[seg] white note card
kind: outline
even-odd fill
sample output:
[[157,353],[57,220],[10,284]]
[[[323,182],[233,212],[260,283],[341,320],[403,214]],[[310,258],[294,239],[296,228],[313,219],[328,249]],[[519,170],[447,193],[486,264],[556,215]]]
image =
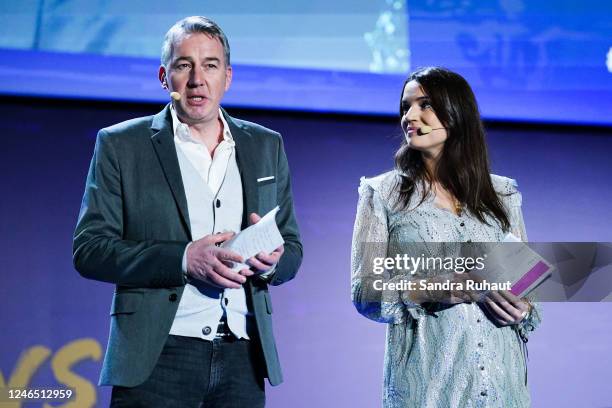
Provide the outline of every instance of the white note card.
[[[519,297],[524,297],[532,291],[551,275],[555,267],[550,263],[515,236],[509,232],[505,237],[502,243],[495,245],[487,254],[487,269],[482,277],[494,282],[499,282],[510,281],[512,284],[511,292]],[[512,245],[504,245],[504,243],[512,243]]]
[[[260,221],[239,232],[231,239],[223,243],[221,247],[229,249],[239,254],[245,260],[261,252],[270,253],[280,246],[284,244],[284,241],[276,223],[275,217],[279,210],[277,206],[262,217]],[[232,269],[237,271],[248,267],[248,265],[236,263]]]

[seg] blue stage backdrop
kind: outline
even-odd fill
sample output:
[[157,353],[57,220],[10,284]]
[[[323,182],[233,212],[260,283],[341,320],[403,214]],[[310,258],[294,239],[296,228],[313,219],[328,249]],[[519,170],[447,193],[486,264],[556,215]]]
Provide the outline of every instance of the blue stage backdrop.
[[412,68],[427,65],[444,65],[463,74],[474,87],[480,99],[484,117],[489,119],[612,125],[612,2],[597,0],[510,0],[488,1],[466,0],[329,0],[244,2],[238,0],[212,1],[190,0],[180,2],[99,0],[23,0],[0,3],[0,75],[7,80],[0,81],[0,95],[30,95],[130,101],[163,101],[166,96],[155,79],[163,35],[174,22],[185,16],[203,14],[212,17],[224,28],[230,38],[235,75],[234,91],[225,99],[228,106],[395,115],[398,84]]
[[[109,390],[95,387],[106,344],[112,285],[82,279],[71,265],[71,240],[97,129],[122,120],[156,112],[161,106],[116,104],[112,105],[4,100],[0,105],[4,118],[0,127],[4,140],[0,155],[2,197],[0,201],[2,262],[0,293],[2,309],[0,368],[0,387],[74,387],[77,398],[70,404],[53,403],[49,406],[78,407],[107,406]],[[400,140],[395,120],[231,111],[283,133],[293,178],[296,209],[303,236],[305,252],[303,267],[294,281],[272,289],[275,329],[286,382],[278,388],[268,388],[268,406],[272,408],[351,407],[380,407],[385,326],[367,320],[355,312],[350,300],[350,244],[360,175],[371,176],[392,168],[392,155]],[[609,180],[612,169],[612,134],[607,131],[494,127],[489,136],[494,172],[517,179],[523,195],[523,207],[528,234],[533,241],[611,241],[612,197]],[[612,376],[612,311],[610,303],[544,304],[544,322],[529,342],[529,379],[535,407],[612,407],[609,380]],[[9,405],[29,407],[42,404]]]

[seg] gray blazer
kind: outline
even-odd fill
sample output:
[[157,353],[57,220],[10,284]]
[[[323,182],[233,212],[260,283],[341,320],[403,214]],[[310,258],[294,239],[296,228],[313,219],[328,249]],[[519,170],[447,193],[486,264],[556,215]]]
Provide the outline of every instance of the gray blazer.
[[[145,381],[153,370],[169,333],[186,281],[180,268],[186,244],[192,240],[186,198],[173,137],[171,114],[168,105],[157,115],[125,121],[99,131],[87,179],[86,186],[73,243],[73,260],[75,268],[86,278],[113,283],[116,287],[111,308],[111,321],[108,345],[100,378],[100,385],[135,386]],[[254,212],[262,215],[278,205],[280,209],[276,219],[285,242],[285,251],[278,264],[270,284],[278,285],[294,278],[302,259],[302,247],[293,207],[289,169],[280,134],[255,124],[232,118],[223,111],[235,141],[237,160],[241,176],[244,200],[243,228],[247,226],[247,215]],[[251,301],[256,322],[258,338],[252,339],[261,345],[270,385],[279,385],[283,380],[272,329],[272,307],[267,283],[259,278],[250,278],[245,285],[247,296]],[[257,179],[274,175],[273,179],[258,183]]]

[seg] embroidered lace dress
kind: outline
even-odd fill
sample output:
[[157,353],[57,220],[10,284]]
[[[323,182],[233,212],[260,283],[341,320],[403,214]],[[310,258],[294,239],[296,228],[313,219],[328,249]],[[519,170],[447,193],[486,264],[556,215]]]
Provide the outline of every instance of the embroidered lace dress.
[[[359,312],[372,320],[388,323],[384,364],[383,407],[388,408],[412,407],[451,408],[490,407],[509,408],[531,406],[527,382],[526,342],[529,334],[540,323],[540,307],[535,303],[531,315],[517,326],[497,327],[476,303],[463,303],[431,312],[411,302],[399,291],[375,291],[372,282],[382,276],[371,273],[374,257],[392,257],[405,251],[407,243],[498,242],[506,235],[497,222],[490,218],[487,226],[467,211],[460,216],[436,206],[431,194],[419,205],[422,188],[417,186],[407,210],[396,209],[398,173],[393,171],[370,179],[362,178],[359,190],[359,200],[353,236],[351,264],[352,271],[351,288],[353,303]],[[515,180],[491,174],[492,182],[509,214],[512,233],[523,241],[527,240],[521,209],[521,194],[517,191]],[[406,278],[405,273],[392,271],[385,279],[392,282]]]

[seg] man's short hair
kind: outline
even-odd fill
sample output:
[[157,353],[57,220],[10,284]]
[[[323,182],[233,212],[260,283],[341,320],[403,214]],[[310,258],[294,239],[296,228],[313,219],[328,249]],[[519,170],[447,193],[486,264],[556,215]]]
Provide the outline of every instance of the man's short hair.
[[184,36],[189,34],[198,33],[202,33],[219,40],[223,46],[226,66],[230,66],[230,47],[227,38],[222,30],[214,21],[202,16],[191,16],[183,19],[174,24],[168,31],[165,36],[161,51],[161,64],[167,68],[171,58],[174,44]]

